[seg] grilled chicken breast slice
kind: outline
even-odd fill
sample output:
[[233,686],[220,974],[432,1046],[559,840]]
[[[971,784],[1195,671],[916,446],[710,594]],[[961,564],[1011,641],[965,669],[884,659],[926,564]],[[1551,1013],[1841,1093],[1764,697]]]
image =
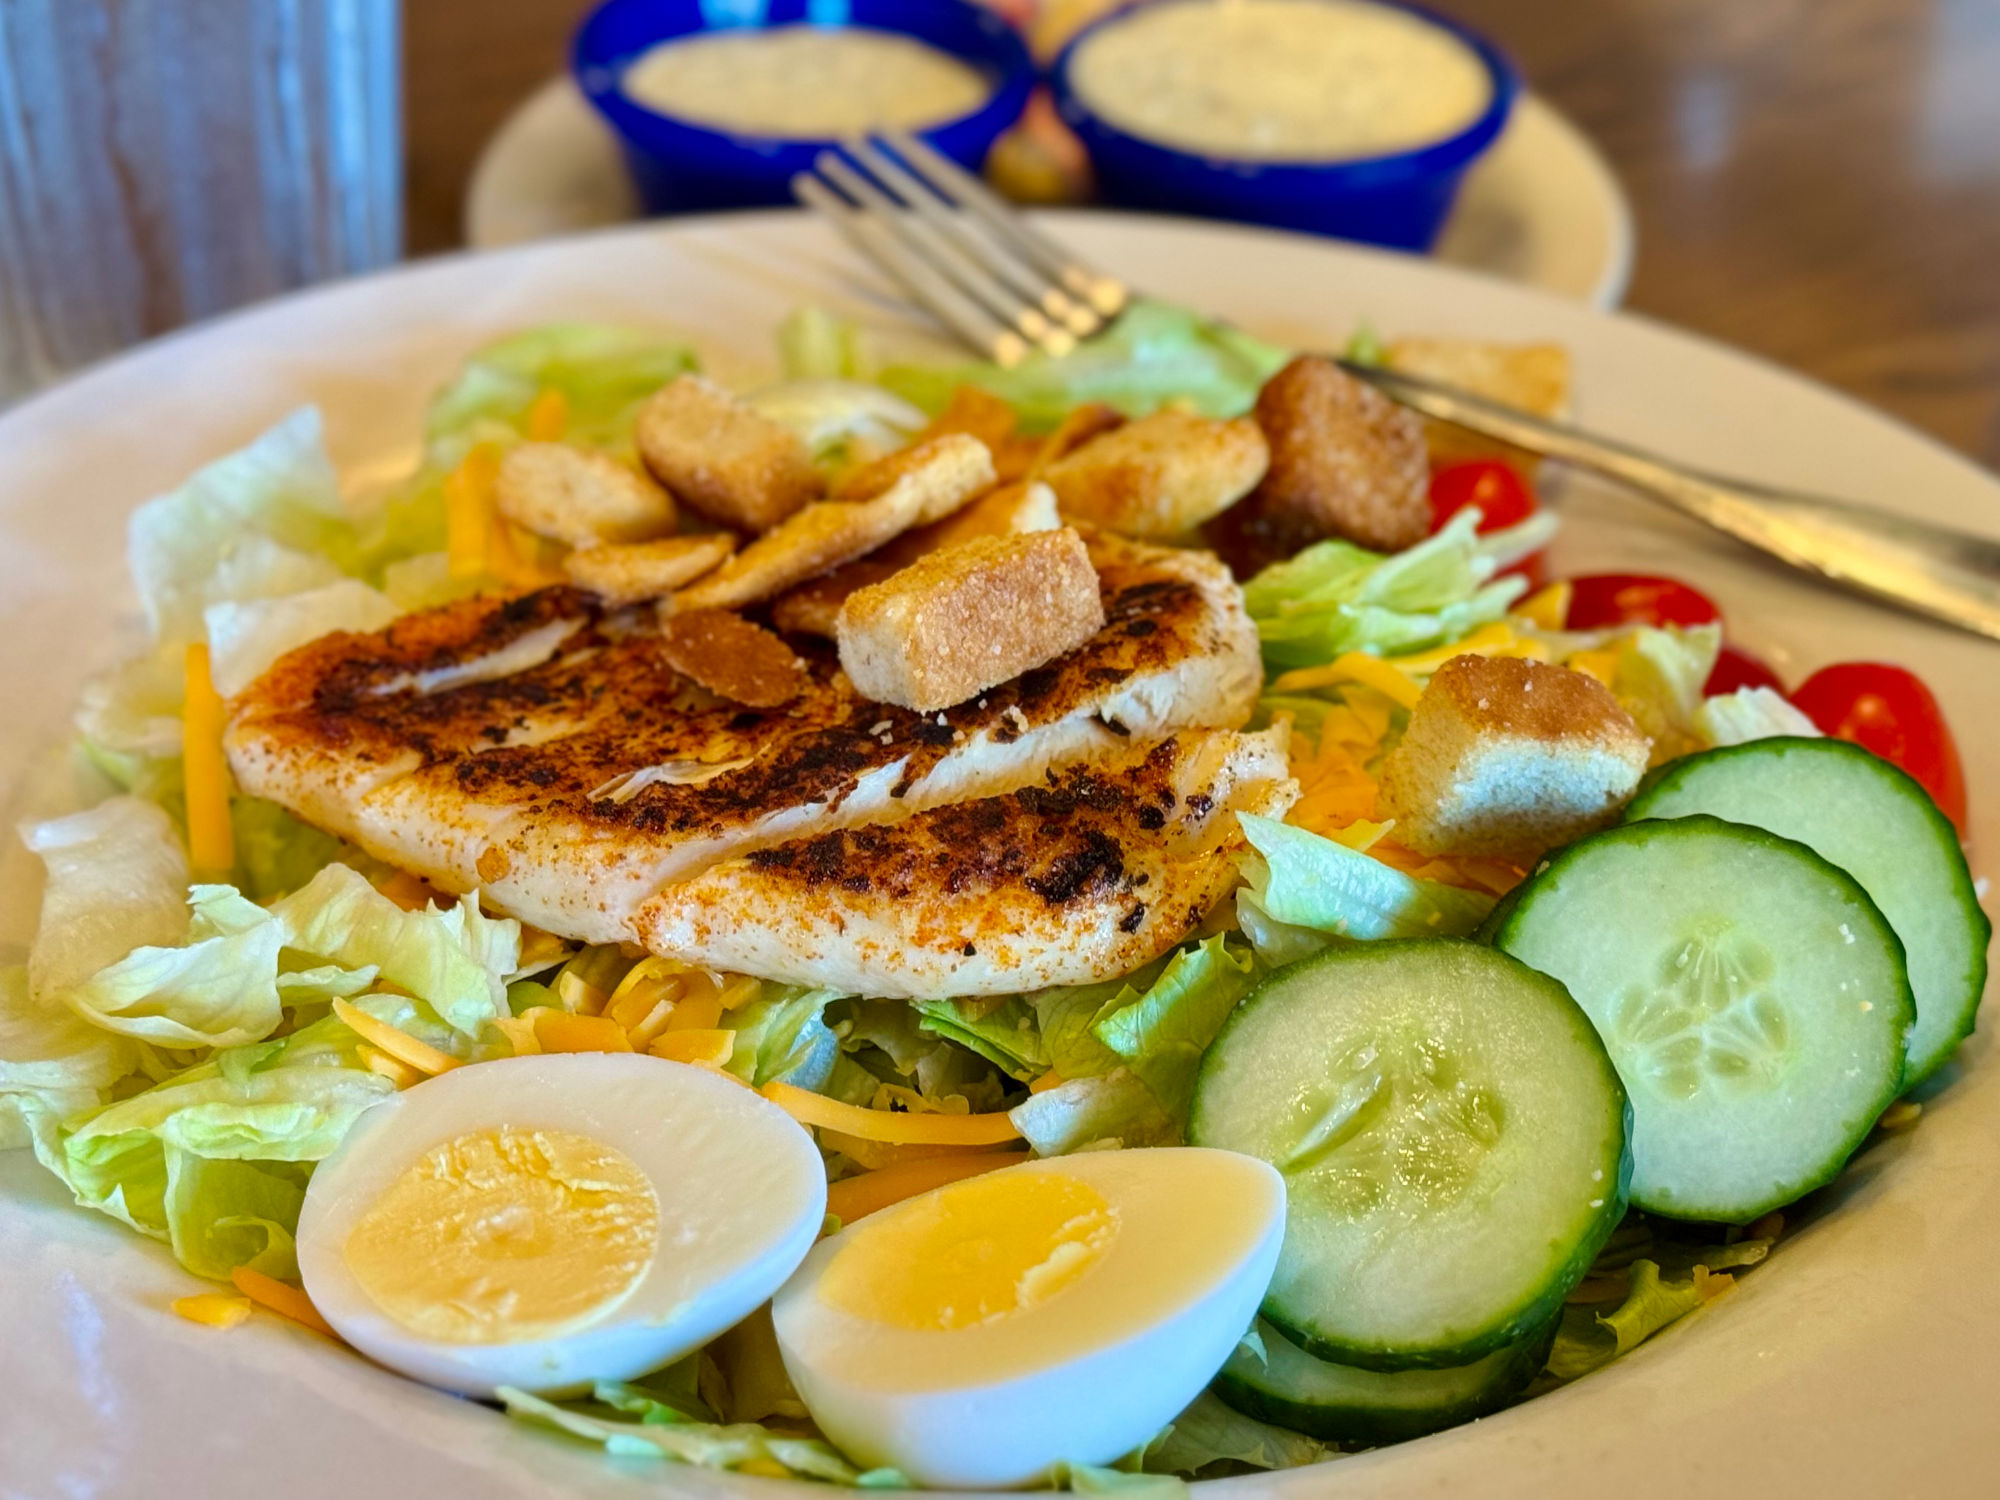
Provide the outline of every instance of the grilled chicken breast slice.
[[880,997],[966,996],[1089,982],[1137,968],[1187,937],[1237,882],[1238,811],[1281,816],[1298,795],[1287,766],[1283,730],[1252,734],[1190,730],[1116,760],[1052,769],[1035,785],[930,810],[891,824],[836,830],[755,850],[663,890],[639,907],[638,938],[653,953],[715,968]]
[[492,906],[564,936],[591,942],[635,941],[634,912],[655,891],[751,849],[1002,792],[1040,780],[1049,769],[1104,757],[1186,727],[1236,727],[1248,719],[1262,680],[1257,641],[1233,580],[1209,554],[1093,540],[1108,624],[1080,649],[959,706],[928,716],[859,699],[829,654],[811,662],[812,688],[782,710],[747,710],[696,691],[665,664],[649,615],[606,610],[588,595],[560,587],[506,601],[468,600],[405,618],[372,635],[332,635],[289,654],[233,702],[227,746],[239,784],[447,891],[482,889]]

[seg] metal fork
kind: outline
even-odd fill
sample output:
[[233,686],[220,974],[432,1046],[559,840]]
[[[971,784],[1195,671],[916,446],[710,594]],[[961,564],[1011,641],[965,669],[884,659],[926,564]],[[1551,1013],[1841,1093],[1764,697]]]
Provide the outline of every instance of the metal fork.
[[[829,217],[854,244],[979,354],[1009,368],[1037,350],[1060,359],[1107,325],[1133,297],[1128,286],[1087,266],[968,173],[916,138],[900,133],[845,143],[820,155],[791,185],[801,201]],[[1992,639],[2000,639],[2000,542],[1861,504],[1718,476],[1416,376],[1343,360],[1342,367],[1412,410],[1596,474],[1836,585]]]

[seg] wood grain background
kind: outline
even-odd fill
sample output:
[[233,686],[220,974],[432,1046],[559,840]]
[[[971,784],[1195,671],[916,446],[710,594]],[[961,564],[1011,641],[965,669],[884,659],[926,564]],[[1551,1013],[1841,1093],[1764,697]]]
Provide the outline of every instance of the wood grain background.
[[[1798,368],[1907,419],[1991,466],[2000,466],[2000,0],[1441,0],[1511,50],[1535,86],[1597,138],[1625,182],[1638,218],[1638,260],[1628,305]],[[414,255],[458,245],[464,188],[480,147],[515,104],[563,66],[565,44],[586,0],[406,0],[409,248]]]

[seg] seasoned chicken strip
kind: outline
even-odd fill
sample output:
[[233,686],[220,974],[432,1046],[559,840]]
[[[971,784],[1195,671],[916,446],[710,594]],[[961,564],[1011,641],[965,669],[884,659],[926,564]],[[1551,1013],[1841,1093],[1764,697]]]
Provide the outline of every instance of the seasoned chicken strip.
[[692,687],[666,664],[650,614],[608,611],[584,593],[559,587],[507,601],[469,600],[403,619],[373,635],[332,635],[289,654],[234,701],[227,747],[239,784],[448,891],[482,889],[493,906],[561,935],[592,942],[634,941],[633,912],[655,890],[753,848],[1002,792],[1040,779],[1048,768],[1104,756],[1189,726],[1236,727],[1248,719],[1262,679],[1256,637],[1230,577],[1210,555],[1135,546],[1107,538],[1092,542],[1108,624],[1078,650],[955,708],[924,715],[859,699],[828,652],[808,661],[812,684],[795,702],[766,711],[720,702]]
[[753,851],[668,888],[642,905],[636,918],[639,938],[651,952],[714,968],[882,997],[965,996],[1088,982],[1135,969],[1186,937],[1236,882],[1237,811],[1281,816],[1298,795],[1287,769],[1283,732],[1188,731],[1117,760],[1051,770],[1038,785],[928,811],[893,824],[838,830]]

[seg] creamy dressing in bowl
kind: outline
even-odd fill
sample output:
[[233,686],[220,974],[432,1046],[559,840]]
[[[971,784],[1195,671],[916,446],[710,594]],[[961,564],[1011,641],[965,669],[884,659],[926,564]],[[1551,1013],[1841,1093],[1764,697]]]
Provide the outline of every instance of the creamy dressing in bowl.
[[992,82],[972,64],[910,37],[869,28],[792,25],[711,32],[663,41],[641,54],[625,71],[619,87],[630,100],[652,111],[709,128],[774,138],[823,140],[887,129],[923,129],[973,112],[993,94]]
[[1103,26],[1079,43],[1068,71],[1077,99],[1110,126],[1134,137],[1193,153],[1251,161],[1338,161],[1394,154],[1446,140],[1475,123],[1493,101],[1493,83],[1482,57],[1460,38],[1414,13],[1361,0],[1171,0]]

